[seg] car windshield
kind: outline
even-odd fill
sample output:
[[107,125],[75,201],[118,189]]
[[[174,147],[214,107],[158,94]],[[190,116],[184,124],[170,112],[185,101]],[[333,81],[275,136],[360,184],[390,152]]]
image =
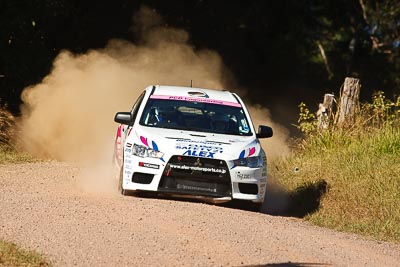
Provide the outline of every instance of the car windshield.
[[140,124],[145,126],[161,128],[195,131],[234,135],[243,135],[248,136],[252,135],[248,120],[240,104],[229,102],[198,99],[190,99],[190,101],[182,100],[159,99],[152,95],[146,104],[140,120]]

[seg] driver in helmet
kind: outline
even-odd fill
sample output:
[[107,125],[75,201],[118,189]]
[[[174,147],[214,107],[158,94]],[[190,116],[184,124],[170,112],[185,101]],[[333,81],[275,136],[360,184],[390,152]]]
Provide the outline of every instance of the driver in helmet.
[[151,125],[157,125],[161,123],[165,124],[168,123],[176,123],[177,121],[177,116],[174,107],[152,107],[150,111],[148,122]]
[[228,131],[229,123],[229,116],[225,114],[214,114],[211,118],[211,123],[212,129],[216,132],[220,133],[224,133]]

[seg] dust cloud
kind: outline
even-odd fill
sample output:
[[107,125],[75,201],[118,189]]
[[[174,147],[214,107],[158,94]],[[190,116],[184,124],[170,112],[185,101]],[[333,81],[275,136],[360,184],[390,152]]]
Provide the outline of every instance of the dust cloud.
[[[163,84],[168,85],[189,86],[192,79],[195,87],[232,90],[243,96],[246,92],[237,88],[231,74],[224,65],[221,58],[215,51],[194,49],[189,42],[189,34],[181,29],[164,27],[161,17],[151,9],[144,7],[135,15],[133,28],[141,38],[137,43],[120,40],[110,40],[104,49],[90,50],[84,54],[74,54],[68,51],[62,51],[56,58],[50,73],[41,83],[25,89],[22,94],[23,104],[21,108],[22,112],[20,142],[24,149],[38,157],[77,162],[94,169],[111,167],[114,140],[117,126],[112,119],[117,111],[130,111],[135,100],[148,85]],[[256,125],[263,124],[274,126],[275,137],[262,143],[269,156],[276,156],[287,150],[286,139],[288,135],[285,129],[272,121],[267,109],[259,107],[251,107],[251,112]],[[110,171],[104,171],[97,177],[98,184],[102,180],[100,176],[109,176]],[[84,171],[86,177],[90,177],[90,171]]]

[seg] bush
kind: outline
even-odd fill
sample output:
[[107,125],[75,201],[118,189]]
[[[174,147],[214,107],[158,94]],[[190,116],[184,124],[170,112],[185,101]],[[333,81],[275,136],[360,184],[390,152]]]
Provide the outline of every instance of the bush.
[[[278,178],[289,190],[294,190],[303,184],[322,179],[329,185],[329,191],[321,198],[321,207],[305,218],[319,225],[331,227],[336,229],[370,235],[382,240],[389,240],[400,241],[400,193],[400,97],[395,101],[387,100],[381,91],[372,97],[372,103],[361,104],[354,124],[341,129],[333,122],[327,129],[319,129],[316,116],[312,116],[304,104],[300,106],[299,128],[304,135],[297,143],[292,155],[274,162],[275,168],[271,168],[271,174]],[[335,114],[329,119],[334,122]]]
[[8,148],[12,147],[12,144],[11,139],[13,135],[13,129],[15,120],[11,113],[5,108],[7,108],[6,106],[2,106],[0,101],[0,147],[4,147]]

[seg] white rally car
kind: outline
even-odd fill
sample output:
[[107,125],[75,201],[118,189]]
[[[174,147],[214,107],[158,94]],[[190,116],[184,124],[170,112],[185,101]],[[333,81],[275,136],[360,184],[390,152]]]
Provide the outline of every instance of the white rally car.
[[189,87],[161,86],[148,86],[137,100],[130,112],[117,112],[114,121],[120,123],[117,132],[115,147],[115,161],[119,171],[119,188],[123,196],[130,191],[142,190],[181,196],[198,197],[220,202],[236,199],[249,201],[260,207],[265,197],[267,173],[266,156],[258,139],[272,136],[272,129],[267,126],[259,126],[257,134],[248,111],[239,96],[232,92]]

